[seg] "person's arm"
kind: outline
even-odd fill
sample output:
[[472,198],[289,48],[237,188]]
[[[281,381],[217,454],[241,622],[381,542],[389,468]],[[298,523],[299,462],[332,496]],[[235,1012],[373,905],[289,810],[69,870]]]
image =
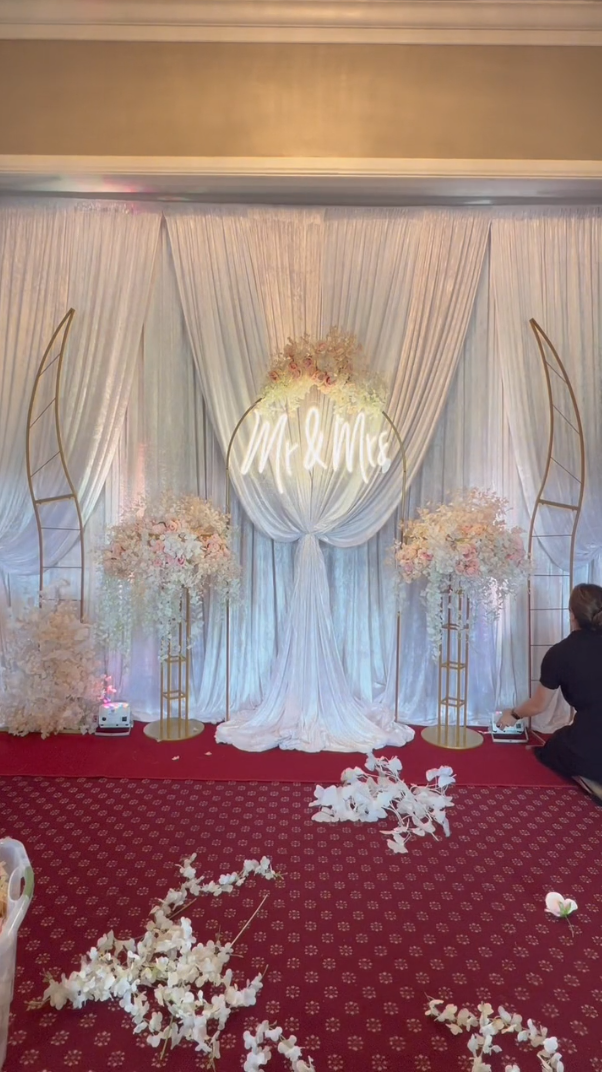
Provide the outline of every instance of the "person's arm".
[[543,712],[551,701],[553,695],[556,689],[547,688],[540,683],[531,698],[519,706],[512,709],[505,710],[499,722],[500,728],[506,728],[513,725],[520,719],[526,719],[531,718]]

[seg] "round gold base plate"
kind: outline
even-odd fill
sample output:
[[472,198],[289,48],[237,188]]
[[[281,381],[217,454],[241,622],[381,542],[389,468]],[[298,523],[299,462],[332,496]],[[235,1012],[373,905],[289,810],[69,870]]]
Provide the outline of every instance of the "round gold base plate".
[[443,748],[454,750],[466,750],[473,749],[483,744],[484,736],[477,731],[466,727],[448,726],[428,726],[421,733],[422,738],[430,744]]
[[[189,719],[187,723],[184,720],[178,727],[178,719],[157,721],[146,724],[144,728],[144,734],[158,742],[165,742],[176,743],[179,741],[190,739],[198,736],[205,730],[205,724],[195,719]],[[171,721],[174,725],[169,725]]]

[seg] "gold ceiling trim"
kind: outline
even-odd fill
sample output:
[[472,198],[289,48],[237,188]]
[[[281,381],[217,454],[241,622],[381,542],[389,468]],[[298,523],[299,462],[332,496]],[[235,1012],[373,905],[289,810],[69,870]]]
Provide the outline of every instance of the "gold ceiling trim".
[[87,0],[0,0],[0,37],[30,39],[196,41],[467,45],[602,45],[602,10],[597,0],[571,0],[570,4],[545,0],[103,0],[103,4],[92,4]]

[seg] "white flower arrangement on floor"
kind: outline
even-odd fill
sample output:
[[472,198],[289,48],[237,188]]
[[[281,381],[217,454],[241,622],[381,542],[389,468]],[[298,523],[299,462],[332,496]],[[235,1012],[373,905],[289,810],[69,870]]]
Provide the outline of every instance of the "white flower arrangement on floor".
[[301,1048],[297,1043],[296,1036],[291,1036],[287,1039],[283,1037],[283,1029],[279,1026],[271,1027],[268,1021],[263,1021],[256,1029],[254,1033],[248,1031],[244,1033],[245,1048],[250,1051],[243,1067],[243,1072],[257,1072],[267,1064],[272,1055],[272,1047],[277,1044],[277,1051],[285,1056],[290,1063],[292,1072],[314,1072],[314,1064],[310,1057],[307,1062],[301,1058]]
[[453,806],[453,800],[443,791],[456,782],[451,767],[444,766],[426,772],[427,785],[421,786],[408,786],[399,776],[402,769],[401,761],[396,756],[389,760],[369,754],[365,764],[366,770],[357,767],[344,770],[341,776],[341,786],[317,787],[314,792],[315,799],[309,806],[321,809],[311,817],[317,822],[376,822],[391,815],[397,823],[394,829],[384,832],[388,839],[387,845],[394,853],[407,854],[407,841],[413,836],[423,837],[428,834],[436,837],[439,827],[447,837],[451,833],[445,809]]
[[[203,942],[195,940],[190,920],[179,914],[202,894],[217,896],[233,892],[253,874],[270,881],[278,877],[267,857],[258,860],[246,860],[241,871],[222,875],[218,880],[205,883],[194,867],[195,854],[183,861],[180,871],[183,881],[179,888],[170,889],[164,899],[153,908],[142,939],[117,939],[112,932],[103,936],[82,960],[80,968],[58,982],[50,979],[41,1002],[31,1002],[31,1007],[40,1007],[47,1002],[59,1010],[69,1003],[78,1010],[88,1001],[118,1000],[120,1006],[132,1019],[136,1035],[145,1032],[148,1044],[155,1048],[162,1046],[162,1055],[185,1040],[195,1043],[196,1051],[215,1061],[220,1055],[220,1038],[233,1011],[255,1005],[266,972],[259,973],[242,988],[233,982],[233,971],[228,965],[237,942],[266,901],[267,895],[233,941],[208,940]],[[270,1028],[265,1022],[258,1027],[254,1041],[245,1044],[259,1062],[245,1064],[245,1069],[259,1068],[270,1058],[260,1052],[268,1029],[271,1041],[278,1041],[278,1049],[291,1063],[291,1072],[312,1072],[314,1063],[303,1061],[295,1038],[283,1039],[281,1027]]]
[[[493,1041],[499,1035],[514,1034],[517,1044],[526,1044],[536,1050],[541,1072],[565,1072],[565,1066],[558,1048],[558,1038],[548,1036],[547,1028],[536,1025],[530,1018],[525,1027],[521,1015],[508,1013],[501,1005],[496,1015],[490,1003],[478,1004],[478,1016],[466,1008],[459,1009],[457,1005],[447,1004],[442,1010],[443,1000],[429,1000],[426,1015],[447,1026],[453,1035],[459,1035],[466,1031],[471,1035],[468,1045],[473,1061],[471,1072],[492,1072],[492,1065],[482,1058],[500,1053],[502,1048]],[[505,1065],[505,1072],[522,1072],[517,1064]]]
[[4,689],[0,691],[0,722],[14,735],[25,735],[31,732],[40,732],[43,738],[58,732],[93,732],[96,726],[98,707],[103,695],[103,681],[99,672],[94,638],[90,626],[79,619],[79,604],[61,596],[67,585],[61,585],[56,592],[44,592],[40,605],[31,602],[9,622],[5,656]]
[[308,335],[288,340],[283,350],[274,357],[262,396],[263,403],[271,407],[288,405],[293,408],[299,405],[312,387],[329,397],[336,408],[351,412],[362,410],[381,413],[386,403],[386,392],[383,384],[368,371],[366,357],[355,335],[332,326],[324,339],[314,340]]
[[129,649],[134,625],[153,630],[159,638],[161,657],[165,655],[168,644],[182,619],[182,595],[188,593],[191,617],[191,636],[199,631],[202,621],[202,602],[209,586],[221,595],[233,595],[240,572],[231,550],[231,530],[229,518],[210,503],[193,495],[175,496],[166,493],[156,502],[142,501],[109,531],[107,545],[102,552],[103,577],[100,596],[99,617],[102,636],[110,647],[123,652]]
[[[403,540],[395,545],[394,555],[399,577],[406,584],[426,578],[425,602],[427,617],[427,630],[434,654],[438,657],[441,639],[447,594],[461,593],[475,606],[481,607],[492,620],[498,616],[504,599],[518,590],[528,574],[528,563],[523,544],[523,532],[518,528],[508,528],[505,519],[507,503],[496,495],[476,489],[454,494],[449,504],[443,504],[434,509],[421,509],[417,518],[406,526]],[[461,629],[468,629],[468,621],[458,622]]]

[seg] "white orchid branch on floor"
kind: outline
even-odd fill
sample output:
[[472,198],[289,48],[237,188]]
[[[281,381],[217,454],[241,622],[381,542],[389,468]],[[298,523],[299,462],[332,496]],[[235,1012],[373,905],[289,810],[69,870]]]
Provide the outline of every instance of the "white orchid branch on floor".
[[290,1063],[292,1072],[315,1072],[315,1067],[311,1058],[306,1062],[301,1056],[302,1051],[294,1035],[284,1039],[282,1027],[278,1026],[271,1027],[268,1021],[263,1021],[256,1029],[254,1034],[248,1031],[244,1033],[245,1048],[250,1051],[243,1067],[243,1072],[257,1072],[267,1064],[272,1055],[272,1048],[277,1044],[277,1052],[283,1054]]
[[408,853],[407,842],[413,836],[436,836],[439,828],[447,837],[451,833],[445,809],[453,806],[453,801],[444,791],[456,781],[451,767],[443,766],[426,772],[427,785],[421,786],[409,786],[399,777],[403,766],[398,758],[377,758],[370,752],[365,763],[366,771],[358,767],[345,769],[341,776],[341,786],[317,787],[314,792],[315,799],[309,806],[321,809],[311,817],[317,822],[376,822],[390,815],[397,822],[395,828],[385,832],[388,847],[395,853]]
[[[426,1015],[447,1026],[454,1036],[467,1031],[471,1036],[467,1046],[473,1057],[471,1072],[492,1072],[492,1065],[483,1059],[501,1052],[502,1048],[494,1040],[498,1035],[513,1034],[517,1043],[526,1044],[536,1050],[541,1072],[565,1072],[565,1066],[558,1048],[558,1038],[549,1035],[545,1027],[537,1026],[531,1018],[524,1025],[522,1016],[510,1013],[500,1005],[497,1014],[489,1003],[478,1004],[478,1015],[467,1009],[448,1003],[442,1010],[443,1000],[437,999],[428,1001]],[[517,1063],[505,1065],[505,1072],[521,1072]]]
[[[234,982],[232,969],[228,967],[236,943],[265,902],[265,898],[232,941],[196,941],[189,918],[175,916],[202,894],[217,896],[232,892],[253,875],[271,880],[278,877],[267,857],[258,860],[246,860],[240,871],[221,875],[219,880],[205,883],[194,867],[195,854],[183,861],[180,871],[183,881],[180,887],[170,889],[163,900],[153,908],[142,939],[119,939],[110,931],[82,959],[81,968],[58,981],[50,979],[41,1002],[31,1003],[34,1008],[47,1003],[60,1010],[67,1004],[79,1009],[87,1002],[115,999],[133,1021],[135,1034],[146,1032],[149,1045],[162,1048],[162,1054],[186,1040],[194,1043],[197,1051],[214,1061],[220,1057],[220,1038],[234,1009],[253,1006],[262,987],[265,972],[259,973],[242,988]],[[270,1032],[278,1031],[278,1049],[291,1061],[291,1072],[310,1072],[314,1065],[301,1060],[295,1037],[282,1040],[282,1029],[271,1027]],[[259,1025],[257,1047],[265,1034],[264,1025]],[[248,1064],[249,1070],[261,1066]]]

